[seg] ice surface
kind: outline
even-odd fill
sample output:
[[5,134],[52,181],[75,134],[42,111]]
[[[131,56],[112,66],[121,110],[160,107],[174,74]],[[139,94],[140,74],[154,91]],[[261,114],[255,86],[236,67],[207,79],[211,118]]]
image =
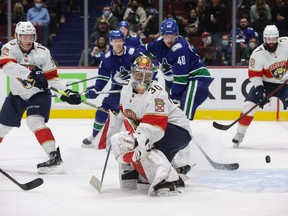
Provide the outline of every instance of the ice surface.
[[[83,139],[91,134],[93,120],[75,119],[51,119],[48,124],[54,134],[56,140],[61,149],[65,173],[54,175],[41,175],[45,183],[32,191],[23,191],[7,178],[0,174],[0,216],[7,216],[92,216],[115,216],[119,215],[132,216],[145,216],[149,215],[162,216],[178,215],[199,216],[288,216],[288,123],[278,122],[252,122],[250,127],[239,149],[233,149],[231,141],[236,132],[236,125],[226,131],[220,131],[212,127],[212,121],[191,121],[191,126],[195,139],[215,162],[227,163],[238,162],[241,167],[236,171],[225,171],[213,169],[196,146],[192,143],[191,154],[191,164],[197,164],[189,173],[190,179],[186,181],[186,189],[185,193],[175,197],[149,197],[145,191],[121,191],[118,181],[118,165],[111,153],[102,188],[100,195],[89,183],[92,174],[100,178],[107,152],[94,149],[84,149],[80,147]],[[36,139],[26,126],[26,121],[22,120],[22,127],[13,129],[0,145],[0,167],[22,184],[39,177],[36,171],[36,164],[47,160],[47,156],[39,145]],[[271,163],[265,163],[265,155],[271,155]],[[216,121],[224,124],[232,122]]]

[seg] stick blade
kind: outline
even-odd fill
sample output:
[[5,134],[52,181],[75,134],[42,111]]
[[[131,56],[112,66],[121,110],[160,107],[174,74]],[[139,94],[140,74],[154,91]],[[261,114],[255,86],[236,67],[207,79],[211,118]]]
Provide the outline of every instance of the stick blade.
[[238,163],[226,164],[212,163],[214,164],[210,164],[216,169],[223,170],[231,170],[231,171],[233,170],[237,170],[239,168],[239,164]]
[[102,185],[99,179],[97,178],[93,175],[92,174],[90,181],[90,185],[91,185],[100,193]]
[[233,125],[223,125],[218,123],[214,121],[213,120],[213,125],[216,129],[223,130],[227,130]]
[[19,185],[21,188],[21,189],[26,190],[31,190],[37,187],[38,187],[44,183],[42,182],[44,182],[42,178],[39,178],[35,179],[27,183]]

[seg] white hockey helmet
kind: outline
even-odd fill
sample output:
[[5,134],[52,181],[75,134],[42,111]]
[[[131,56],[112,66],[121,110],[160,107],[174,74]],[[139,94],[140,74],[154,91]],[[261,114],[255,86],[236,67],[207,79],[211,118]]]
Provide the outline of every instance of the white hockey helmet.
[[279,32],[278,28],[274,25],[267,25],[264,30],[263,35],[264,41],[265,43],[265,38],[279,38]]
[[151,82],[153,78],[154,73],[152,60],[148,57],[144,55],[136,58],[131,67],[131,76],[132,86],[134,90],[141,94],[143,94],[146,89],[147,91],[148,86]]
[[32,23],[28,21],[27,22],[25,21],[21,21],[17,23],[16,26],[15,30],[16,36],[18,43],[20,40],[19,36],[23,34],[26,35],[34,35],[34,40],[33,42],[37,40],[37,37],[36,30]]

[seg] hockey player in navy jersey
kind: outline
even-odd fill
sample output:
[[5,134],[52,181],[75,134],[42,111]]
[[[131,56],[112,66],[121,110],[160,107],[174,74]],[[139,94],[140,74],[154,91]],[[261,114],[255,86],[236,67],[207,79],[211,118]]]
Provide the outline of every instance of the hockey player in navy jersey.
[[[85,95],[87,98],[94,99],[97,97],[96,91],[101,91],[106,85],[111,78],[112,80],[110,90],[121,90],[124,83],[130,78],[131,60],[133,54],[135,49],[133,47],[124,45],[124,37],[123,33],[119,30],[114,30],[110,32],[109,37],[110,44],[112,47],[108,53],[106,53],[100,64],[97,78],[96,79],[95,85],[91,86],[86,89]],[[107,119],[108,115],[105,111],[97,110],[95,114],[95,122],[94,122],[92,135],[84,139],[82,146],[84,147],[91,146],[93,140],[105,123]],[[119,104],[120,94],[110,94],[104,98],[101,107],[107,110],[110,110],[115,112],[119,112]]]
[[194,118],[195,112],[198,106],[202,104],[207,99],[209,91],[208,88],[213,79],[212,79],[208,70],[197,54],[195,48],[190,44],[181,36],[179,34],[179,30],[177,22],[174,19],[170,18],[163,21],[161,25],[161,37],[154,41],[140,46],[136,48],[133,59],[142,54],[150,55],[149,53],[155,56],[160,65],[161,70],[163,73],[166,83],[170,90],[170,96],[175,103],[179,104],[180,108],[184,111],[187,117],[191,120]]
[[119,22],[118,27],[118,28],[124,35],[125,41],[125,45],[126,45],[130,46],[135,47],[139,46],[141,43],[141,41],[139,37],[135,34],[136,35],[131,35],[130,32],[130,26],[128,22],[124,20],[124,21]]
[[20,127],[22,117],[25,111],[27,112],[27,118],[26,123],[28,127],[34,134],[39,143],[49,157],[48,161],[38,164],[37,169],[38,173],[43,174],[61,171],[58,168],[62,163],[59,147],[56,149],[56,142],[52,132],[46,124],[48,122],[51,106],[51,93],[49,89],[49,85],[67,93],[69,97],[64,96],[57,93],[61,100],[74,105],[81,104],[81,98],[79,93],[67,89],[66,85],[58,75],[56,66],[51,57],[50,52],[47,48],[36,42],[37,38],[36,30],[31,22],[21,22],[17,23],[15,30],[16,38],[10,41],[3,46],[0,60],[0,64],[3,65],[3,73],[10,78],[10,93],[6,98],[0,112],[0,143],[3,141],[5,136],[11,131],[13,127]]

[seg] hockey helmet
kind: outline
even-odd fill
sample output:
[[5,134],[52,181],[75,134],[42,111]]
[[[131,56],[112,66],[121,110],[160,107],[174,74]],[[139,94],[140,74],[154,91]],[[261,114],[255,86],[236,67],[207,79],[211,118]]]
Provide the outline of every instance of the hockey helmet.
[[109,35],[109,40],[111,41],[115,39],[123,39],[124,41],[124,34],[119,30],[112,30]]
[[160,30],[162,35],[178,35],[179,33],[179,28],[177,23],[173,18],[170,18],[166,19],[162,22]]
[[263,38],[277,38],[279,37],[279,33],[278,28],[274,25],[267,25],[264,30],[263,34]]
[[136,58],[131,67],[131,76],[132,86],[134,90],[141,94],[143,94],[146,89],[151,82],[153,78],[153,75],[154,73],[152,60],[148,57],[144,55],[143,55]]
[[27,22],[23,21],[21,21],[17,23],[16,26],[15,30],[16,36],[18,43],[20,40],[20,35],[34,35],[34,39],[33,42],[37,40],[37,37],[36,30],[32,23],[28,21]]
[[128,22],[126,21],[121,21],[120,23],[119,21],[118,28],[119,29],[122,27],[124,27],[128,29],[129,30],[130,30],[130,26]]

